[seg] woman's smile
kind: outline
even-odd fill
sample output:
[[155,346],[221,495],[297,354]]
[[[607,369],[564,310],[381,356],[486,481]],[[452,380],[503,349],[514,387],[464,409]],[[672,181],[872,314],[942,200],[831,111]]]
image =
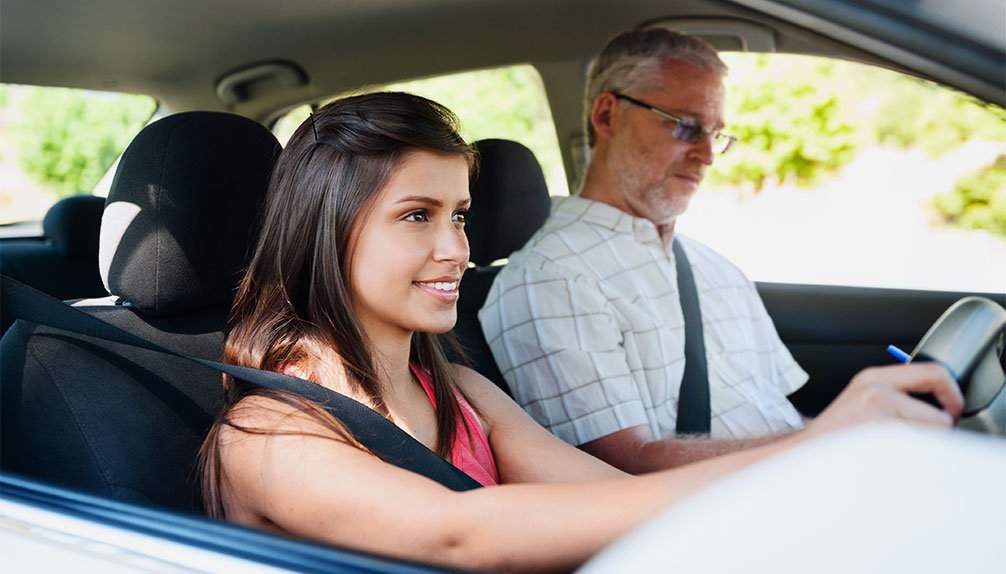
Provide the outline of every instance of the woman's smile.
[[423,290],[431,295],[437,300],[446,304],[452,304],[456,302],[459,296],[458,287],[460,282],[460,278],[452,277],[445,277],[430,281],[414,281],[413,285]]

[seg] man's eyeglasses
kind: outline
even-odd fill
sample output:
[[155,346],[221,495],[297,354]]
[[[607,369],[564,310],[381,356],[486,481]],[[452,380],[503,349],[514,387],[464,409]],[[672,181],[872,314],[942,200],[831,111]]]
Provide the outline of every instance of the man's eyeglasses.
[[661,117],[676,123],[672,136],[680,141],[691,144],[701,143],[707,136],[711,137],[712,151],[717,154],[725,154],[737,140],[735,137],[725,134],[718,130],[710,130],[693,120],[676,116],[636,99],[617,92],[611,92],[615,97],[651,111]]

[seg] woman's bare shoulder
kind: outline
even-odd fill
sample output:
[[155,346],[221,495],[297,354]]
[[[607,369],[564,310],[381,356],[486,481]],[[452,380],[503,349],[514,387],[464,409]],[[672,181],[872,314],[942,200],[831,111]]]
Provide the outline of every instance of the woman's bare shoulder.
[[313,415],[307,403],[301,404],[296,401],[261,395],[249,395],[241,399],[227,411],[224,423],[220,428],[221,446],[233,441],[270,442],[278,438],[321,438],[345,441],[346,437],[317,416]]
[[251,395],[243,398],[228,411],[219,429],[218,445],[224,472],[234,488],[246,492],[253,492],[270,498],[275,488],[288,483],[287,469],[298,468],[306,472],[328,467],[340,461],[374,458],[369,452],[358,446],[354,438],[334,419],[325,420],[313,415],[310,409],[298,403],[261,395]]
[[524,418],[523,410],[501,389],[494,383],[482,375],[472,369],[462,365],[454,365],[456,374],[457,383],[462,391],[473,403],[485,420],[494,428],[501,422],[510,422]]
[[457,383],[460,388],[466,395],[477,401],[498,401],[502,400],[510,402],[509,397],[497,386],[491,381],[476,371],[466,366],[458,364],[453,364]]

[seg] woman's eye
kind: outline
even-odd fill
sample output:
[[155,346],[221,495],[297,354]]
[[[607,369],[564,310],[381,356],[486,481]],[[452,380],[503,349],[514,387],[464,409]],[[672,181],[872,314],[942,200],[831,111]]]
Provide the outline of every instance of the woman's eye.
[[466,224],[468,215],[468,210],[463,209],[457,211],[453,213],[452,220],[456,223]]
[[421,222],[425,222],[429,221],[429,216],[426,210],[417,210],[406,214],[404,219],[407,221]]

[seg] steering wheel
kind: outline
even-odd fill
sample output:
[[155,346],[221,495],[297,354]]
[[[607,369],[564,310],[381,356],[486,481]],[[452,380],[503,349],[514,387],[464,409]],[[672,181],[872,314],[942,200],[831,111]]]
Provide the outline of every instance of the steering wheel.
[[958,383],[965,398],[965,403],[959,427],[975,431],[1006,437],[1006,374],[1002,360],[1006,343],[1006,309],[987,298],[977,297],[966,297],[953,304],[931,327],[911,354],[911,361],[935,361],[943,365]]

